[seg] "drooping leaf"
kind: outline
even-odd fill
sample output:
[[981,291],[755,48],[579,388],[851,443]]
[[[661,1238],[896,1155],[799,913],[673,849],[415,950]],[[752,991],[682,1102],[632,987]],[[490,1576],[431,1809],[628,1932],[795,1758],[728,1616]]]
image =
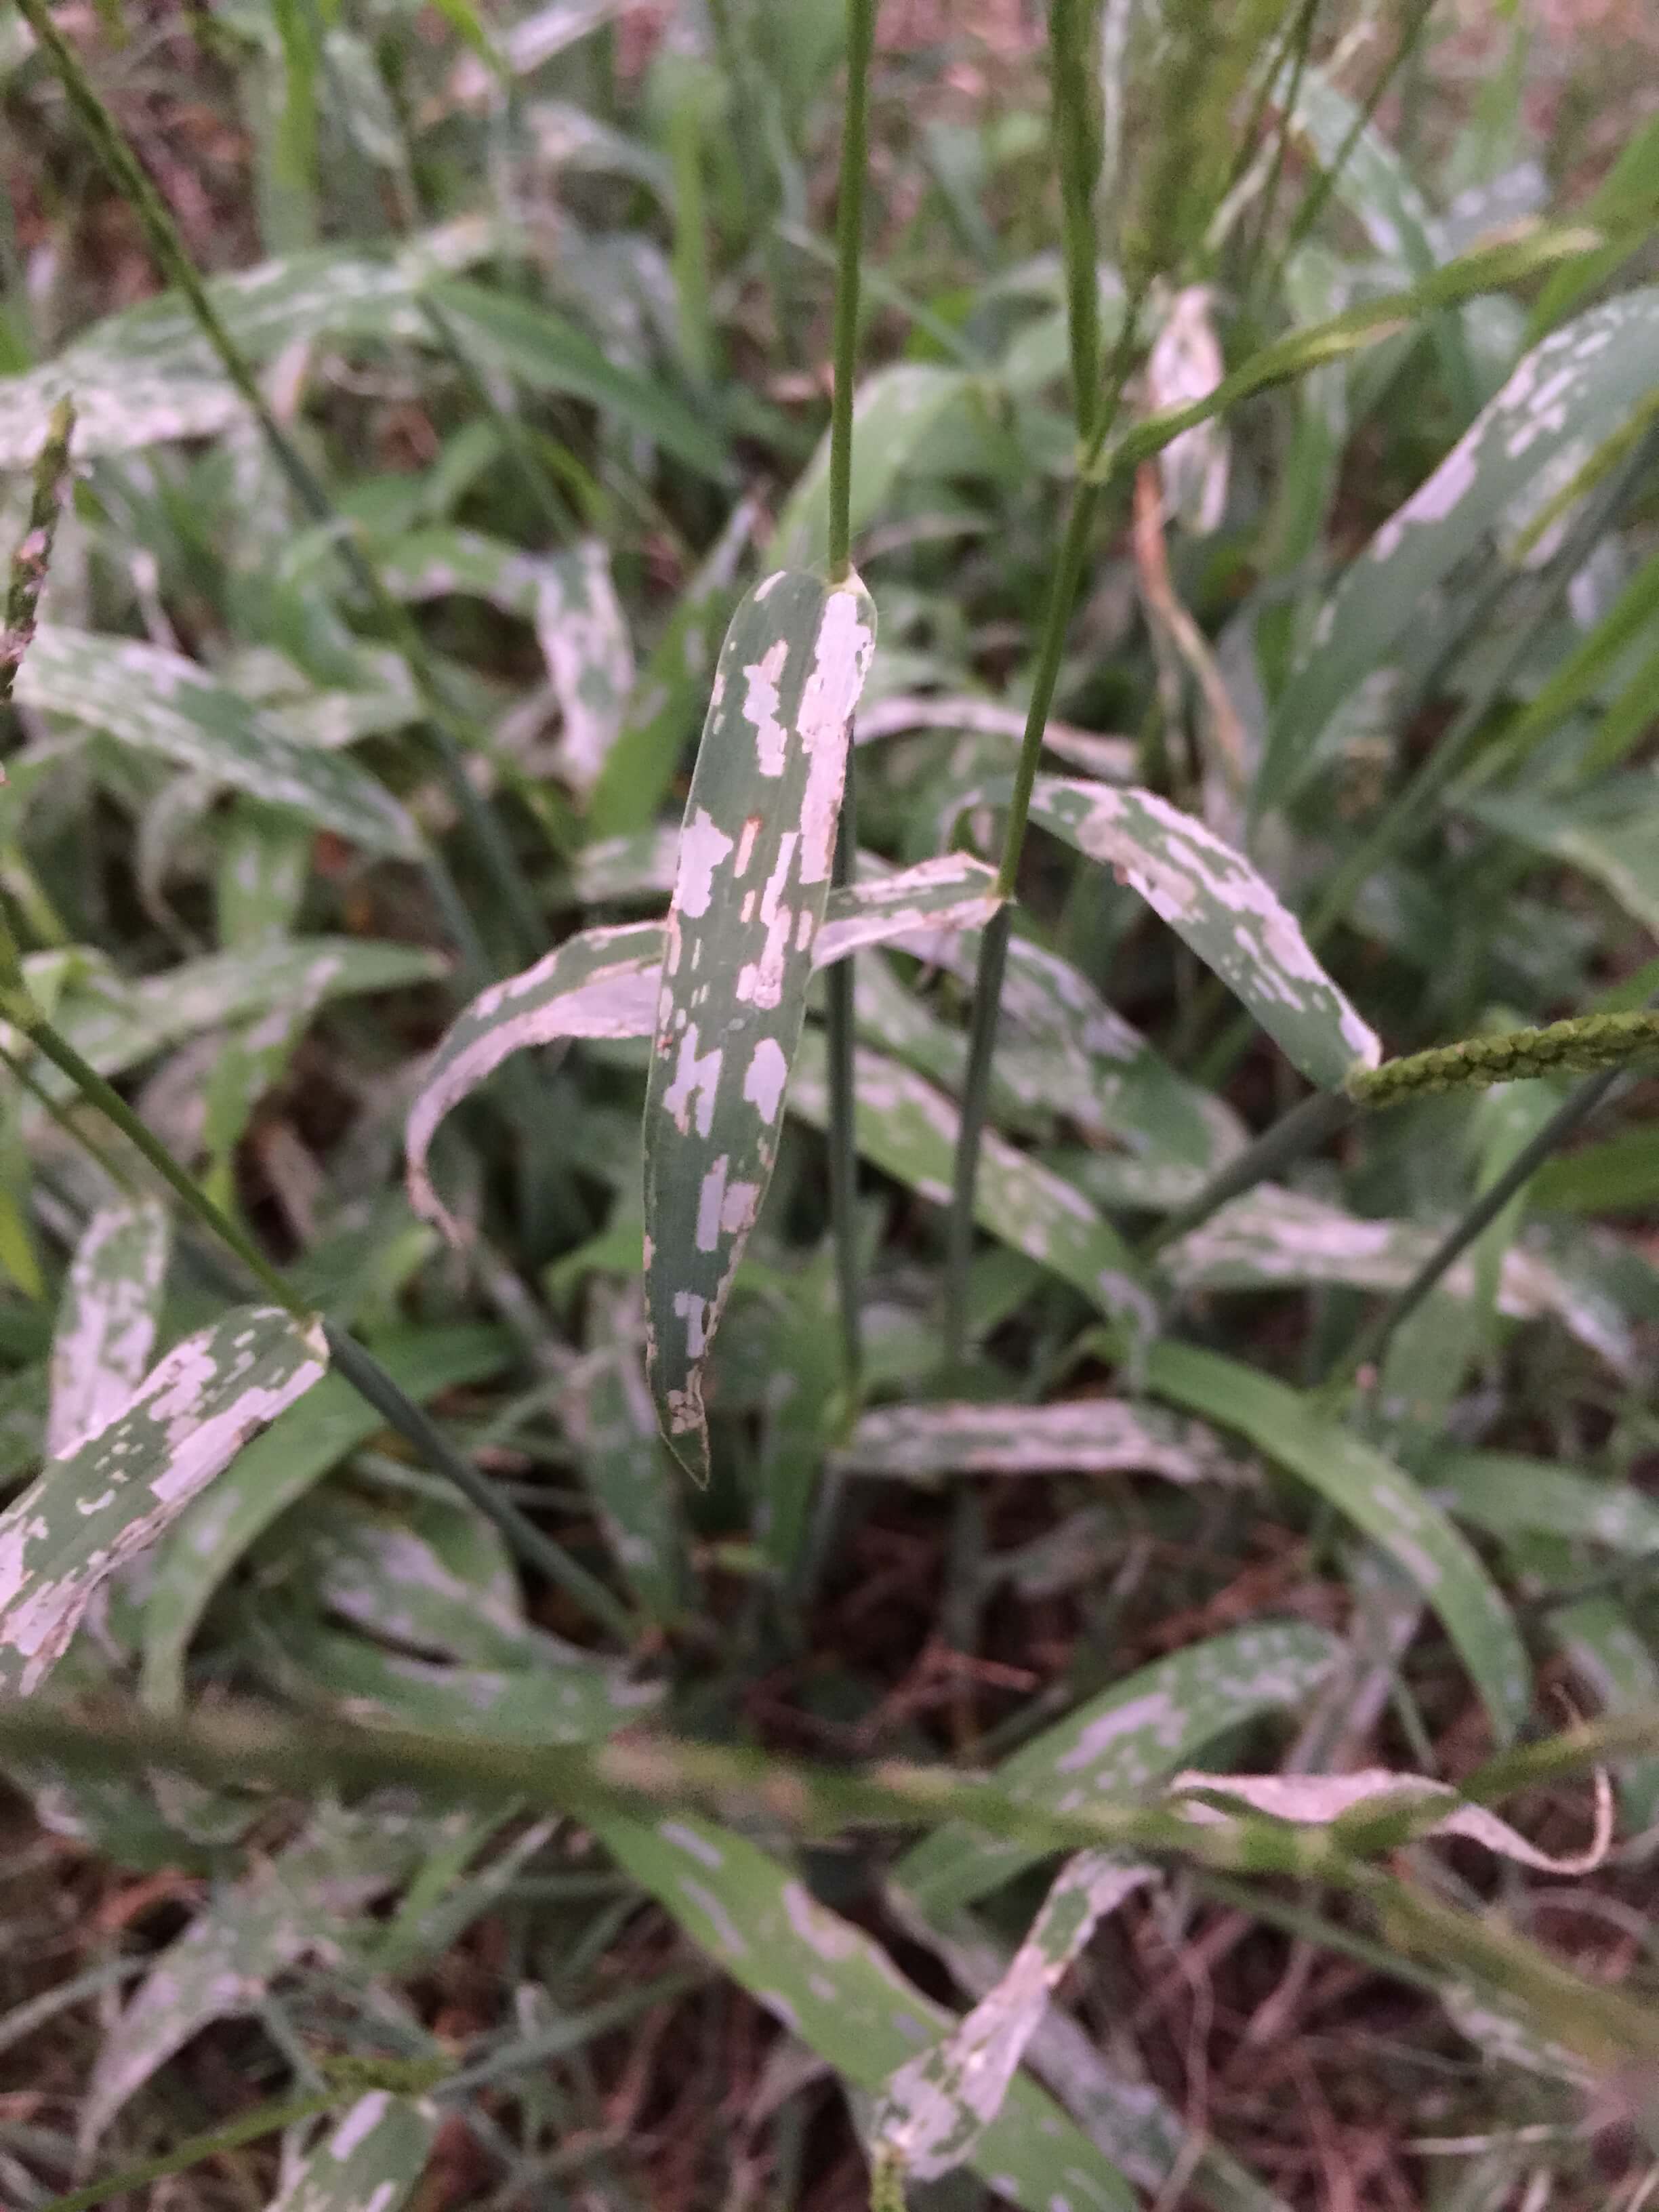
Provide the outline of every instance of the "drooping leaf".
[[[1594,1696],[1605,1713],[1651,1712],[1659,1704],[1659,1662],[1632,1619],[1629,1609],[1611,1595],[1585,1597],[1556,1609],[1550,1618],[1551,1632],[1578,1682]],[[1641,1832],[1659,1820],[1659,1758],[1638,1756],[1620,1761],[1615,1771],[1629,1826]]]
[[78,2136],[83,2155],[92,2148],[121,2107],[170,2056],[210,2022],[253,2009],[273,1978],[303,1957],[335,1948],[355,1912],[402,1878],[430,1837],[432,1823],[390,1802],[372,1800],[357,1812],[326,1806],[314,1814],[305,1833],[273,1858],[266,1859],[198,1911],[183,1934],[165,1948],[104,2040],[81,2106]]
[[1084,1398],[1043,1405],[966,1402],[891,1407],[864,1413],[834,1462],[845,1474],[894,1477],[933,1486],[951,1474],[1111,1473],[1144,1470],[1177,1482],[1249,1483],[1253,1469],[1205,1424],[1171,1417],[1164,1409],[1119,1399]]
[[1232,1359],[1165,1339],[1152,1346],[1146,1355],[1146,1380],[1151,1392],[1241,1433],[1331,1502],[1398,1561],[1440,1619],[1480,1691],[1498,1742],[1508,1743],[1531,1707],[1530,1667],[1511,1612],[1473,1548],[1419,1486],[1381,1453],[1286,1386]]
[[[141,1693],[152,1711],[176,1711],[183,1701],[185,1654],[208,1603],[241,1558],[276,1517],[303,1497],[331,1468],[379,1431],[381,1418],[343,1380],[329,1375],[248,1446],[213,1489],[188,1507],[159,1553],[143,1619]],[[498,1369],[511,1348],[503,1333],[491,1327],[417,1330],[378,1345],[377,1354],[399,1387],[422,1402],[458,1384],[481,1379]]]
[[[1323,1632],[1302,1623],[1267,1621],[1193,1645],[1127,1677],[1038,1735],[996,1768],[997,1786],[1021,1801],[1062,1811],[1140,1797],[1214,1737],[1266,1712],[1297,1707],[1339,1662],[1342,1646]],[[1039,1855],[953,1822],[925,1838],[898,1862],[892,1880],[918,1911],[929,1919],[969,1903],[1006,1881]]]
[[95,1589],[125,1561],[156,1540],[246,1443],[323,1376],[328,1359],[319,1339],[275,1308],[240,1307],[176,1347],[155,1366],[115,1418],[69,1455],[48,1461],[35,1481],[0,1515],[0,1691],[26,1695],[40,1685],[66,1647]]
[[726,636],[684,821],[657,1011],[644,1133],[647,1375],[665,1436],[690,1471],[701,1481],[709,1474],[702,1378],[732,1281],[771,1176],[782,1102],[804,1018],[806,989],[829,893],[851,721],[876,643],[874,606],[855,577],[833,588],[806,573],[781,569],[763,580],[739,606]]
[[[667,1819],[654,1825],[607,1816],[594,1825],[612,1855],[727,1972],[853,2086],[875,2092],[900,2065],[951,2027],[950,2017],[911,1985],[868,1935],[818,1903],[799,1879],[748,1839],[701,1819]],[[970,2157],[975,2170],[1029,2212],[1050,2212],[1057,2198],[1079,2212],[1131,2212],[1133,2196],[1116,2172],[1033,2081],[1015,2078],[999,2116],[988,2126]]]
[[1654,340],[1659,327],[1659,289],[1626,293],[1552,332],[1522,358],[1506,383],[1425,483],[1378,532],[1336,587],[1322,614],[1312,649],[1279,702],[1259,782],[1258,805],[1282,805],[1313,761],[1324,726],[1358,685],[1386,667],[1424,600],[1524,496],[1537,507],[1571,480],[1602,439],[1619,428],[1654,384]]
[[268,2209],[268,2212],[400,2212],[427,2166],[441,2121],[440,2109],[431,2102],[376,2089],[363,2093],[331,2127],[322,2141],[304,2156]]
[[44,1443],[48,1459],[62,1460],[107,1425],[130,1401],[151,1364],[171,1242],[169,1214],[159,1200],[142,1199],[113,1202],[92,1216],[76,1244],[60,1301],[51,1360],[51,1397]]
[[44,624],[17,676],[16,694],[21,703],[87,724],[125,744],[207,775],[374,852],[412,858],[421,852],[420,833],[398,801],[348,758],[300,744],[185,656],[148,643]]
[[898,2068],[886,2083],[869,2133],[878,2154],[890,2157],[908,2182],[935,2180],[974,2155],[1004,2103],[1018,2063],[1047,2008],[1049,1994],[1090,1940],[1098,1922],[1138,1888],[1157,1878],[1152,1867],[1123,1864],[1103,1851],[1085,1851],[1066,1861],[1003,1978],[944,2039]]
[[1334,1087],[1354,1066],[1374,1066],[1381,1057],[1381,1043],[1309,949],[1297,921],[1249,863],[1199,820],[1152,792],[1039,775],[1032,795],[1031,818],[1119,874],[1234,992],[1310,1081]]

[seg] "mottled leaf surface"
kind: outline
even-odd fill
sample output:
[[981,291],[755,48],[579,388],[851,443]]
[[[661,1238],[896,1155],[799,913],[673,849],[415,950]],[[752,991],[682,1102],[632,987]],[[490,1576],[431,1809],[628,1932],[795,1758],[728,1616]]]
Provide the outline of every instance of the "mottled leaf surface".
[[1152,1867],[1123,1864],[1103,1851],[1086,1851],[1066,1861],[1002,1979],[942,2041],[896,2069],[885,2087],[870,2131],[878,2150],[891,2155],[908,2181],[934,2180],[972,2157],[1000,2110],[1018,2063],[1047,2008],[1050,1993],[1089,1941],[1097,1923],[1136,1889],[1157,1878]]
[[431,2101],[372,2090],[360,2095],[329,2128],[322,2141],[306,2154],[269,2207],[267,2212],[397,2212],[408,2201],[429,2159],[442,2115]]
[[1480,1691],[1498,1741],[1507,1744],[1531,1708],[1531,1669],[1511,1612],[1474,1548],[1420,1487],[1388,1458],[1291,1389],[1264,1374],[1212,1352],[1164,1340],[1150,1347],[1146,1379],[1152,1392],[1240,1432],[1326,1498],[1395,1559],[1441,1620]]
[[[915,1989],[869,1936],[818,1902],[798,1877],[744,1837],[700,1819],[667,1819],[653,1825],[608,1816],[594,1824],[610,1852],[722,1967],[847,2081],[878,2091],[890,2074],[951,2027],[951,2017]],[[1133,2212],[1133,2196],[1117,2172],[1034,2082],[1017,2078],[998,2117],[987,2127],[970,2155],[972,2166],[994,2189],[1032,2212],[1051,2212],[1062,2202],[1073,2212]]]
[[[267,1432],[250,1443],[214,1487],[187,1507],[159,1552],[143,1618],[141,1691],[153,1711],[176,1711],[183,1700],[183,1666],[190,1639],[216,1591],[264,1531],[352,1450],[369,1439],[382,1427],[381,1418],[347,1382],[331,1374],[276,1419]],[[497,1370],[510,1353],[510,1340],[493,1327],[459,1327],[410,1333],[377,1345],[377,1355],[398,1386],[422,1402],[458,1384],[482,1379]]]
[[1278,704],[1264,763],[1259,802],[1269,805],[1283,801],[1311,758],[1329,718],[1362,682],[1386,666],[1427,595],[1498,526],[1522,496],[1534,513],[1572,480],[1601,441],[1616,430],[1656,383],[1656,339],[1659,337],[1659,290],[1647,288],[1606,302],[1553,332],[1524,356],[1498,392],[1417,492],[1381,528],[1342,578],[1322,611],[1311,649]]
[[[1038,1735],[995,1769],[997,1787],[1023,1802],[1063,1812],[1141,1797],[1215,1736],[1265,1712],[1299,1706],[1341,1659],[1338,1640],[1304,1623],[1267,1621],[1192,1645],[1124,1679]],[[939,1829],[908,1852],[895,1869],[894,1881],[926,1917],[949,1911],[1000,1886],[1042,1855],[953,1822]]]
[[171,1244],[170,1218],[164,1205],[155,1198],[112,1201],[92,1216],[76,1246],[59,1304],[50,1364],[50,1399],[44,1443],[48,1458],[64,1459],[108,1424],[130,1401],[151,1364]]
[[157,1364],[116,1418],[68,1455],[48,1461],[36,1480],[0,1516],[0,1692],[27,1695],[39,1686],[64,1651],[94,1590],[125,1560],[157,1540],[195,1496],[222,1472],[242,1446],[321,1378],[328,1363],[319,1340],[275,1308],[240,1307],[179,1345]]
[[349,758],[303,745],[185,656],[149,643],[44,624],[17,676],[16,695],[21,703],[85,723],[125,744],[222,781],[371,851],[411,858],[419,854],[422,841],[414,823],[396,799]]
[[1200,821],[1152,792],[1039,776],[1032,796],[1031,818],[1089,856],[1113,868],[1233,991],[1305,1077],[1323,1087],[1335,1087],[1354,1066],[1374,1066],[1381,1057],[1381,1042],[1316,959],[1294,916],[1250,863]]
[[1252,1480],[1251,1466],[1204,1424],[1170,1415],[1164,1408],[1120,1399],[1085,1398],[1046,1405],[966,1402],[887,1407],[863,1414],[835,1462],[844,1474],[890,1476],[930,1486],[953,1474],[1109,1473],[1145,1471],[1182,1484],[1212,1480],[1235,1485]]
[[786,1088],[800,1034],[815,944],[829,895],[852,719],[875,647],[875,608],[856,578],[834,588],[803,571],[780,569],[757,585],[735,613],[722,650],[684,817],[657,1007],[644,1135],[647,1374],[664,1431],[677,1455],[700,1481],[709,1474],[702,1376],[732,1281],[771,1176]]

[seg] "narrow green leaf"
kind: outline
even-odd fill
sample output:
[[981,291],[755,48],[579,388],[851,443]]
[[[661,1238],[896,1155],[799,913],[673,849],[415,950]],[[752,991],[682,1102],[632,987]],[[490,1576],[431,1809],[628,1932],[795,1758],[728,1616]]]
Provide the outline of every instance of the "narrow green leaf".
[[[676,1817],[653,1825],[608,1814],[593,1824],[611,1854],[723,1967],[849,2083],[870,2091],[952,2024],[949,2016],[914,1988],[865,1931],[819,1904],[799,1879],[748,1839],[703,1820]],[[970,2163],[998,2191],[1033,2212],[1051,2212],[1058,2198],[1077,2212],[1132,2212],[1133,2198],[1121,2178],[1034,2082],[1016,2076],[1000,2112],[974,2147]]]
[[76,1245],[60,1299],[51,1356],[51,1399],[46,1429],[46,1451],[49,1459],[64,1460],[107,1425],[130,1402],[151,1364],[171,1244],[171,1218],[160,1200],[117,1200],[92,1215]]
[[1152,793],[1135,787],[1120,790],[1074,780],[1038,776],[1031,797],[1031,818],[1089,857],[1112,867],[1235,993],[1304,1075],[1322,1087],[1335,1087],[1355,1066],[1375,1066],[1382,1056],[1380,1041],[1325,972],[1305,942],[1299,924],[1249,862],[1193,816]]
[[1659,933],[1659,775],[1644,767],[1605,780],[1580,793],[1547,799],[1527,796],[1484,798],[1465,801],[1465,810],[1480,822],[1536,852],[1565,862],[1596,880],[1649,933]]
[[1588,223],[1617,235],[1617,240],[1590,252],[1559,269],[1543,286],[1534,306],[1528,330],[1528,343],[1536,341],[1562,319],[1583,297],[1603,284],[1635,251],[1659,211],[1659,115],[1638,127],[1621,149],[1612,167],[1585,204],[1582,214]]
[[1166,1339],[1152,1346],[1146,1356],[1146,1383],[1152,1392],[1249,1437],[1253,1443],[1327,1498],[1398,1561],[1439,1617],[1480,1692],[1498,1743],[1508,1745],[1530,1708],[1532,1691],[1529,1664],[1511,1613],[1475,1552],[1422,1490],[1389,1460],[1285,1386],[1237,1362]]
[[[418,2183],[430,2157],[441,2118],[439,2108],[428,2100],[410,2098],[377,2088],[363,2094],[331,2124],[325,2138],[301,2160],[267,2209],[271,2212],[399,2212]],[[457,0],[438,0],[446,13],[453,14]]]
[[[1018,1802],[1062,1812],[1141,1797],[1216,1737],[1267,1712],[1297,1707],[1337,1665],[1342,1648],[1334,1637],[1303,1623],[1266,1621],[1188,1647],[1122,1680],[1036,1736],[995,1769],[995,1785]],[[1044,1855],[951,1822],[925,1838],[898,1861],[892,1881],[918,1911],[933,1919],[997,1887]]]
[[799,1041],[816,939],[828,898],[852,719],[875,646],[875,608],[855,576],[834,588],[803,571],[781,570],[763,580],[740,605],[726,634],[685,814],[657,1012],[644,1133],[647,1373],[666,1437],[691,1474],[704,1481],[709,1474],[702,1377],[732,1280],[771,1176],[781,1103]]
[[240,1307],[176,1347],[153,1370],[119,1414],[68,1455],[48,1461],[36,1480],[0,1516],[0,1692],[25,1695],[37,1687],[63,1654],[96,1588],[130,1557],[155,1541],[197,1494],[222,1473],[241,1447],[323,1376],[328,1361],[322,1346],[277,1309]]
[[1659,1548],[1659,1506],[1628,1483],[1597,1479],[1519,1453],[1442,1449],[1431,1455],[1424,1470],[1424,1480],[1456,1516],[1502,1536],[1531,1530],[1602,1545],[1619,1553],[1640,1555]]
[[291,934],[304,893],[309,868],[312,841],[303,825],[244,796],[232,805],[225,825],[216,878],[216,908],[220,945],[227,951],[247,949],[282,940]]
[[552,309],[473,281],[453,280],[436,283],[432,295],[478,351],[532,391],[552,392],[591,402],[703,477],[723,477],[728,465],[723,444],[704,420],[661,386],[615,363],[585,331]]
[[[1551,1632],[1578,1680],[1597,1700],[1604,1715],[1650,1714],[1659,1709],[1659,1662],[1626,1607],[1613,1597],[1589,1597],[1557,1609],[1551,1617]],[[1614,1769],[1629,1826],[1640,1833],[1659,1820],[1659,1756],[1621,1759]]]
[[1659,1124],[1638,1126],[1544,1164],[1531,1184],[1531,1201],[1540,1208],[1589,1213],[1623,1211],[1646,1211],[1659,1200]]
[[667,1623],[680,1617],[691,1583],[685,1533],[679,1509],[679,1486],[661,1440],[643,1370],[644,1310],[639,1284],[599,1283],[589,1291],[588,1347],[560,1402],[564,1425],[580,1450],[585,1482],[594,1498],[607,1540],[626,1580],[654,1620]]
[[349,758],[300,745],[185,656],[150,644],[43,624],[19,673],[15,692],[20,703],[84,723],[126,744],[223,782],[373,852],[413,858],[422,850],[420,834],[404,808]]
[[[144,1612],[140,1690],[145,1703],[155,1712],[176,1711],[183,1703],[183,1664],[189,1643],[214,1593],[264,1531],[351,1451],[379,1431],[381,1419],[348,1383],[330,1375],[247,1446],[214,1489],[189,1506],[159,1553]],[[481,1380],[501,1366],[511,1347],[506,1334],[490,1327],[414,1331],[377,1346],[377,1355],[398,1386],[423,1402],[460,1383]]]

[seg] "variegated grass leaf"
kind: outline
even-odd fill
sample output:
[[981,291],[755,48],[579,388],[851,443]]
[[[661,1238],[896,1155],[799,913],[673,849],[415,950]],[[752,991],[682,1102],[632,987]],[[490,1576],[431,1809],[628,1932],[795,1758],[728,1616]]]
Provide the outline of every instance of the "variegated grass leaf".
[[51,1395],[44,1445],[48,1459],[63,1460],[101,1431],[130,1401],[151,1364],[171,1242],[170,1216],[159,1199],[113,1200],[92,1216],[76,1246],[60,1300],[51,1357]]
[[[821,1905],[797,1876],[743,1836],[699,1818],[666,1818],[652,1824],[609,1814],[593,1823],[608,1850],[708,1954],[849,2084],[878,2092],[892,2072],[951,2027],[951,2017],[915,1989],[865,1930]],[[1000,2112],[971,2151],[969,2162],[996,2190],[1031,2212],[1050,2212],[1057,2197],[1079,2212],[1131,2212],[1133,2196],[1115,2170],[1033,2081],[1016,2077]]]
[[267,2212],[400,2212],[426,2169],[442,2118],[439,2107],[428,2099],[398,2095],[383,2088],[364,2091],[328,2129],[322,2140],[302,2157],[270,2203]]
[[256,1434],[322,1378],[328,1363],[321,1339],[274,1308],[240,1307],[177,1346],[154,1368],[120,1413],[67,1455],[48,1461],[37,1480],[0,1515],[0,1691],[25,1695],[36,1688],[64,1651],[95,1590],[125,1561],[155,1540]]
[[647,1374],[665,1437],[695,1479],[709,1476],[702,1378],[731,1284],[770,1178],[785,1090],[799,1043],[816,940],[829,896],[852,720],[875,647],[875,608],[855,576],[835,587],[803,571],[780,569],[757,585],[735,613],[722,650],[684,817],[657,1010],[644,1133]]
[[864,1413],[833,1463],[843,1474],[889,1477],[933,1487],[951,1474],[1148,1472],[1183,1485],[1214,1481],[1228,1486],[1249,1485],[1255,1469],[1205,1424],[1170,1416],[1164,1409],[1121,1399],[1091,1397],[1042,1405],[969,1402],[889,1407]]
[[1376,1066],[1382,1044],[1311,952],[1296,919],[1250,863],[1200,821],[1153,793],[1135,787],[1121,790],[1068,779],[1038,776],[1033,792],[1030,817],[1086,855],[1111,867],[1232,990],[1304,1074],[1321,1087],[1334,1088],[1355,1066]]

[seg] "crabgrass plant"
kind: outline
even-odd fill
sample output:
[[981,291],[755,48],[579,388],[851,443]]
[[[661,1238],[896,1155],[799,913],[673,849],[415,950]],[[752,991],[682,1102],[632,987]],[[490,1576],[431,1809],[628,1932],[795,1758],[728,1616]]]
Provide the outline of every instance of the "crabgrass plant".
[[[50,1844],[4,1862],[22,1936],[3,1949],[0,2039],[32,2094],[0,2103],[6,2201],[89,2207],[152,2182],[285,2210],[531,2202],[1294,2206],[1363,2147],[1392,2203],[1645,2202],[1659,2153],[1650,1853],[1659,1812],[1653,1376],[1659,1152],[1640,1109],[1658,1051],[1659,790],[1653,779],[1659,125],[1638,118],[1603,175],[1532,137],[1533,31],[1506,17],[1472,103],[1426,3],[1387,43],[1334,0],[1054,0],[1040,30],[881,48],[873,0],[478,14],[266,7],[82,19],[24,0],[0,27],[11,219],[0,230],[0,449],[12,559],[0,649],[0,1758]],[[95,1869],[105,1906],[65,1916],[66,1867]]]

